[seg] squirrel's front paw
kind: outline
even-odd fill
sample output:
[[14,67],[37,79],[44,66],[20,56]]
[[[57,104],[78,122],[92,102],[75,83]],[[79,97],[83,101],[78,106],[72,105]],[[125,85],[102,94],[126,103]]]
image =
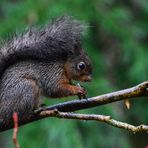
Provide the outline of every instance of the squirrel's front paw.
[[87,95],[87,93],[84,87],[80,86],[79,82],[76,86],[77,86],[78,93],[77,94],[80,100],[83,99],[87,99],[86,93]]

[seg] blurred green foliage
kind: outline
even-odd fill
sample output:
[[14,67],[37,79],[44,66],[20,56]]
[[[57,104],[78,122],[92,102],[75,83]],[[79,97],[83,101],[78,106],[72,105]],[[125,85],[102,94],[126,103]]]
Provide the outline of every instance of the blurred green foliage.
[[[147,60],[148,54],[148,0],[117,0],[119,1],[111,0],[73,0],[75,1],[64,0],[0,0],[0,35],[2,39],[11,38],[15,32],[20,33],[27,27],[36,25],[40,26],[45,24],[52,18],[66,14],[71,15],[85,23],[89,26],[88,31],[84,39],[84,45],[92,61],[93,69],[93,81],[89,84],[82,84],[87,88],[89,96],[93,96],[133,86],[143,81],[147,80],[148,72],[148,64]],[[56,148],[120,148],[144,148],[148,143],[148,134],[142,134],[134,135],[126,131],[109,126],[103,123],[101,123],[90,121],[85,122],[72,120],[49,118],[23,126],[24,127],[19,128],[19,141],[22,148],[49,148],[47,147]],[[133,104],[131,109],[127,110],[123,102],[98,107],[79,112],[88,113],[111,115],[116,119],[132,123],[136,125],[143,123],[148,124],[148,116],[146,111],[148,102],[146,99],[141,98],[130,102]],[[11,130],[0,135],[1,142],[5,143],[6,147],[13,147],[11,138],[12,132]],[[47,100],[46,104],[52,104],[68,100],[69,99],[57,100]],[[1,138],[5,136],[5,141]]]

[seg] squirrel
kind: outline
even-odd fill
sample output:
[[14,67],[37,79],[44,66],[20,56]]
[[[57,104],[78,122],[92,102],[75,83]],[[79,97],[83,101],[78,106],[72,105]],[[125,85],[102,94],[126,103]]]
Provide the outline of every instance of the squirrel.
[[55,98],[60,98],[70,96],[86,96],[86,91],[83,87],[72,84],[72,80],[80,81],[85,82],[91,80],[92,68],[90,60],[88,56],[85,52],[81,45],[81,40],[82,36],[85,26],[78,21],[74,19],[70,16],[62,16],[49,23],[48,25],[39,29],[31,29],[24,33],[3,44],[0,49],[0,119],[7,120],[11,119],[14,112],[18,113],[19,117],[26,115],[28,115],[40,107],[42,103],[44,97]]

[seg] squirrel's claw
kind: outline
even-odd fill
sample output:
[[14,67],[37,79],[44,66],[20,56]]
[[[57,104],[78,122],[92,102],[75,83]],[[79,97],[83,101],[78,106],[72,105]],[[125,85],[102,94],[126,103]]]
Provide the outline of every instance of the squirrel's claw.
[[86,96],[87,93],[84,87],[82,87],[79,83],[76,85],[79,89],[79,93],[78,94],[79,100],[83,99],[87,99],[87,94]]
[[87,99],[87,98],[86,94],[82,94],[78,95],[79,100],[84,99],[88,100]]
[[40,112],[45,110],[46,108],[46,104],[41,104],[39,108],[35,109],[34,112],[35,114],[39,114]]

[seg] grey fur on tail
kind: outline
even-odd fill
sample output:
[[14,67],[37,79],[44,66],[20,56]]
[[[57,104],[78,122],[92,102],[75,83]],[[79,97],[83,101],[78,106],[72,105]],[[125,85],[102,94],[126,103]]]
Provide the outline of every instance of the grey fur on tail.
[[21,34],[23,35],[16,36],[1,47],[0,52],[0,79],[4,72],[7,67],[18,61],[33,59],[36,60],[50,61],[55,60],[65,60],[70,56],[74,56],[72,55],[79,51],[81,39],[81,36],[85,27],[79,22],[75,20],[71,17],[65,15],[49,23],[49,25],[48,25],[43,28],[38,30],[36,29],[31,29],[25,33]]

